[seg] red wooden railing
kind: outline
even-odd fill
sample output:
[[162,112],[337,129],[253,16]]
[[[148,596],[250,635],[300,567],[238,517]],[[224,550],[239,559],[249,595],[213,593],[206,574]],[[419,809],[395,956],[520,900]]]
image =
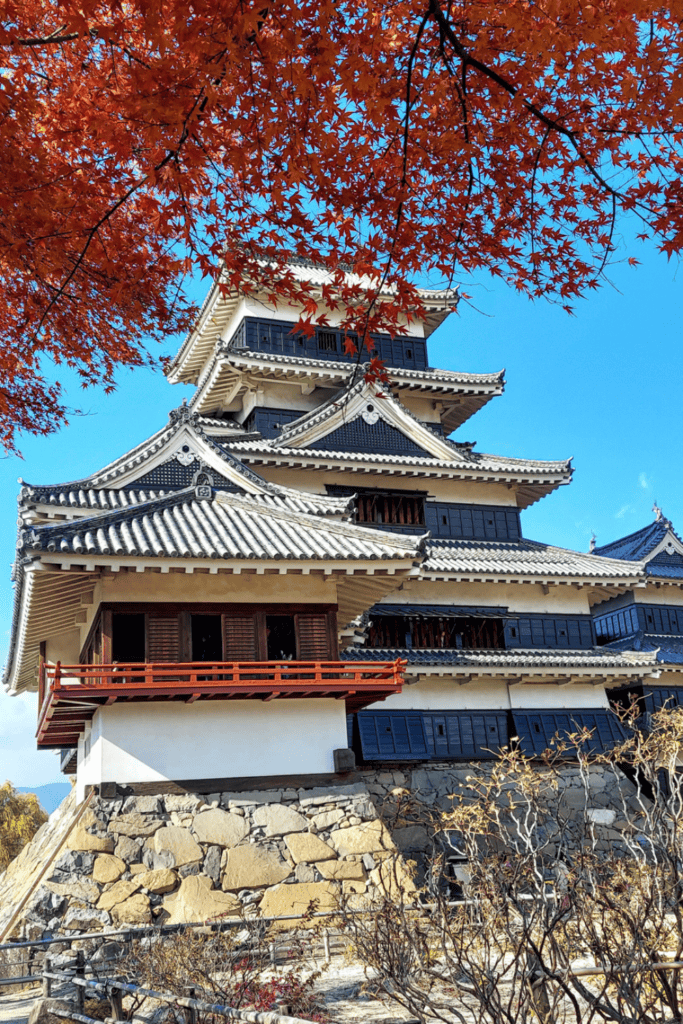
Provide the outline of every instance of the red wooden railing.
[[275,688],[286,688],[297,682],[325,688],[335,683],[345,688],[356,684],[376,686],[383,683],[393,686],[402,684],[406,661],[399,659],[390,662],[286,661],[113,663],[109,664],[45,665],[44,690],[51,690],[85,686],[108,690],[134,685],[167,688],[169,684],[182,685],[231,683],[253,689],[255,683],[264,683]]

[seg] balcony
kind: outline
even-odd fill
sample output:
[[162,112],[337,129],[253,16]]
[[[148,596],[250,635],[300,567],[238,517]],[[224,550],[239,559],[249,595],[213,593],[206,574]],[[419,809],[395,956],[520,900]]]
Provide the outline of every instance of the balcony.
[[199,700],[262,700],[308,698],[332,698],[345,701],[348,712],[354,712],[401,690],[406,661],[399,659],[386,662],[297,661],[193,662],[90,664],[66,665],[42,665],[40,674],[37,743],[40,748],[63,748],[75,746],[87,723],[99,708],[122,702],[175,701],[189,704]]

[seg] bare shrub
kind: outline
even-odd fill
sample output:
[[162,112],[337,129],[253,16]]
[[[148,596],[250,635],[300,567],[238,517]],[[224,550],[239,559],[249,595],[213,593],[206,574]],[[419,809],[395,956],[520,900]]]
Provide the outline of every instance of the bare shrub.
[[[473,771],[466,792],[455,797],[453,811],[441,818],[442,839],[454,839],[467,850],[469,876],[459,905],[448,900],[448,886],[434,886],[420,907],[409,894],[386,890],[375,915],[345,915],[345,925],[358,956],[375,972],[383,989],[421,1021],[503,1024],[615,1021],[625,1024],[669,1024],[683,1020],[683,973],[663,965],[683,959],[683,778],[677,769],[683,737],[683,709],[654,714],[647,731],[634,727],[629,740],[607,754],[588,755],[588,733],[578,733],[549,750],[542,765],[534,764],[514,750],[504,752],[496,762]],[[591,796],[597,781],[608,786],[613,811],[596,810]],[[433,877],[445,879],[448,841],[433,867]],[[569,794],[566,780],[571,774],[574,783]]]

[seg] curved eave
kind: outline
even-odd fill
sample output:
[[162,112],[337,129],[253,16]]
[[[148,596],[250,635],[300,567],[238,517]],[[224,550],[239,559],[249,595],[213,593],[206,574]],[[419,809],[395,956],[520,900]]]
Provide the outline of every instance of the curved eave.
[[239,294],[222,295],[218,284],[214,284],[200,313],[197,324],[184,341],[179,351],[165,372],[170,384],[187,383],[196,384],[202,371],[234,314],[240,298]]

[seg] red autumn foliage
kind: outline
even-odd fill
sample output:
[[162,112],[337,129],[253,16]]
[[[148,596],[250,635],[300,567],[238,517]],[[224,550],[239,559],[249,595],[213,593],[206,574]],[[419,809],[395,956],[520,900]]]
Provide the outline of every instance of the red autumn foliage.
[[[651,0],[462,0],[137,0],[5,0],[0,34],[4,71],[0,79],[0,266],[2,274],[0,436],[11,449],[17,427],[40,433],[54,429],[65,416],[50,361],[76,367],[84,382],[111,386],[116,366],[146,361],[142,337],[160,338],[189,326],[194,312],[181,293],[184,274],[213,275],[223,261],[226,287],[265,286],[271,295],[297,295],[308,321],[318,316],[313,294],[282,266],[290,254],[324,265],[332,273],[324,295],[328,305],[354,305],[344,324],[353,331],[396,327],[398,314],[421,312],[412,281],[427,271],[440,283],[456,283],[464,273],[490,271],[531,296],[547,297],[566,305],[596,285],[612,255],[615,221],[626,212],[670,255],[683,244],[681,121],[683,38],[683,1],[664,6]],[[391,301],[376,301],[381,286],[391,286]],[[344,277],[348,266],[370,281]]]

